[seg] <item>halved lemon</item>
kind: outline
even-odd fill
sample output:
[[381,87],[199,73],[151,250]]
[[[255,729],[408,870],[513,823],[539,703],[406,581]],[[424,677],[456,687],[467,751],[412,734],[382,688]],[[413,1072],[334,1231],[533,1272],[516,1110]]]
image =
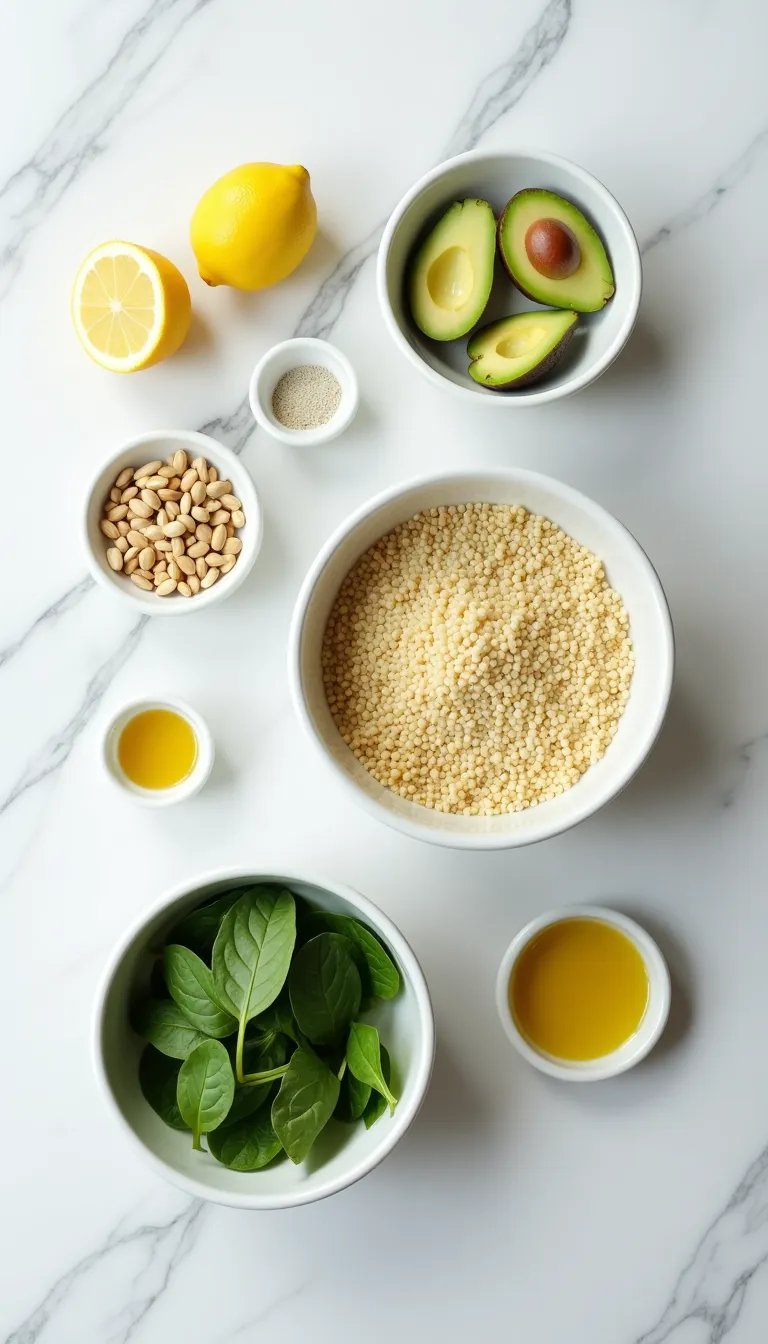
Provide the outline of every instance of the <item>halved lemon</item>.
[[191,318],[191,299],[186,281],[171,261],[154,251],[123,241],[111,241],[96,247],[84,260],[76,277],[72,298],[72,316],[77,334],[86,352],[101,366],[112,371],[126,373],[146,368],[173,354],[186,338]]

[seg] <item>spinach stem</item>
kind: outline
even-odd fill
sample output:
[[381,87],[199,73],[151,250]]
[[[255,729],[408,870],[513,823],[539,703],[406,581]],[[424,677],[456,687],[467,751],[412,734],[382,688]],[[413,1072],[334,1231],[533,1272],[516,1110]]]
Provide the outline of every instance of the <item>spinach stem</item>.
[[346,1055],[342,1060],[337,1075],[340,1082],[343,1078],[347,1067]]
[[246,1019],[246,1013],[242,1012],[239,1023],[236,1047],[236,1075],[237,1081],[241,1083],[244,1081],[243,1070],[243,1055],[245,1028],[247,1024]]
[[255,1084],[259,1083],[270,1082],[282,1077],[287,1072],[289,1065],[287,1064],[272,1069],[245,1075],[238,1080],[243,1084]]

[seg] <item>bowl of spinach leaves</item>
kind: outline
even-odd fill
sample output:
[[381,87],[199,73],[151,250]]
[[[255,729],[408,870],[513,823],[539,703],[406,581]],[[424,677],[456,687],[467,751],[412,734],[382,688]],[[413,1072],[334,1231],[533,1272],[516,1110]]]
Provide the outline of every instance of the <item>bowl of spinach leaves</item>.
[[400,931],[376,906],[349,888],[303,875],[260,874],[229,868],[179,886],[165,896],[127,933],[113,955],[97,997],[94,1032],[95,1069],[109,1105],[140,1152],[161,1175],[198,1197],[246,1209],[286,1208],[326,1197],[361,1179],[389,1153],[414,1120],[429,1085],[434,1052],[434,1023],[427,985],[417,959]]

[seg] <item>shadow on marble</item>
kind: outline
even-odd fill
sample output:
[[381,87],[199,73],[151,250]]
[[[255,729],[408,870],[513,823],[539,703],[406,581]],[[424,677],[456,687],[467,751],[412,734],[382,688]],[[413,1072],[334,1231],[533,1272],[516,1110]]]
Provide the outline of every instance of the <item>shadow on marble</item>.
[[669,371],[669,361],[664,344],[656,330],[640,316],[634,330],[624,349],[613,363],[586,394],[624,397],[632,392],[648,388],[657,388],[665,381]]
[[175,356],[175,361],[179,366],[185,363],[207,358],[214,348],[215,344],[215,336],[212,328],[206,319],[193,304],[190,328],[187,336],[182,346]]
[[708,739],[703,725],[694,712],[682,689],[677,684],[673,689],[667,715],[656,743],[645,763],[620,795],[606,808],[615,816],[618,810],[645,811],[648,807],[668,809],[671,802],[698,797],[703,792],[710,793],[722,764],[714,743]]
[[438,1040],[432,1079],[421,1110],[407,1139],[407,1150],[412,1153],[420,1144],[427,1145],[432,1156],[440,1144],[446,1144],[454,1151],[456,1143],[477,1139],[491,1125],[491,1117],[479,1095],[473,1091],[454,1057],[443,1040]]

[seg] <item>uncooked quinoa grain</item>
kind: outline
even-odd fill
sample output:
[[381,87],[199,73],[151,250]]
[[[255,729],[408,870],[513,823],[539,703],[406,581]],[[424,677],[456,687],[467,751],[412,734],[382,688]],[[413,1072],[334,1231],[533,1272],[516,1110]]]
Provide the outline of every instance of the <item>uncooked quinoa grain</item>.
[[294,430],[306,430],[320,427],[330,421],[338,408],[342,393],[341,386],[332,372],[324,366],[304,365],[290,370],[280,378],[273,392],[272,409],[276,418],[284,427]]
[[634,664],[628,616],[619,595],[608,586],[601,561],[545,518],[518,507],[470,504],[431,509],[398,526],[362,555],[344,581],[328,618],[322,650],[323,680],[330,710],[343,739],[372,776],[402,797],[442,812],[489,815],[520,811],[563,793],[606,752],[627,702]]

